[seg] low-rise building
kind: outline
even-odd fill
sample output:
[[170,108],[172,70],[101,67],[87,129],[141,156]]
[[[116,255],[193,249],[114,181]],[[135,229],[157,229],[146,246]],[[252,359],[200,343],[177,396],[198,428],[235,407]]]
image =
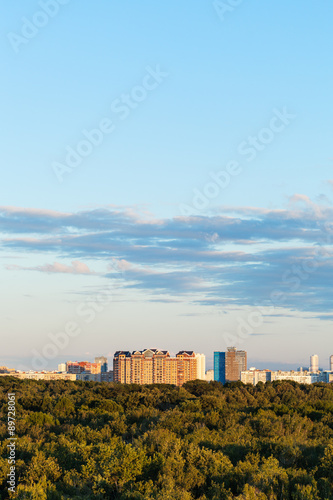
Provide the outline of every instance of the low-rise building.
[[110,370],[109,371],[101,373],[101,382],[113,382],[113,372],[114,371]]
[[313,375],[307,371],[295,371],[291,370],[293,371],[272,371],[271,374],[271,381],[284,380],[289,380],[294,381],[298,383],[305,384],[310,384],[314,382],[315,381],[317,381]]
[[93,374],[89,372],[83,372],[79,374],[75,374],[76,380],[87,381],[101,382],[101,374]]
[[205,374],[205,380],[209,382],[210,381],[214,381],[214,370],[212,369],[208,370],[207,370]]
[[264,383],[271,380],[271,371],[269,370],[258,370],[254,368],[252,368],[244,372],[243,370],[241,373],[241,381],[245,384],[251,384],[255,385],[259,382],[263,382]]
[[333,383],[333,371],[325,371],[323,372],[322,373],[322,380],[320,381],[327,383]]
[[10,374],[15,372],[16,370],[13,368],[9,368],[5,366],[1,366],[0,369],[0,374]]
[[333,382],[333,372],[328,371],[315,373],[305,370],[301,369],[298,371],[285,371],[279,370],[275,371],[265,370],[259,370],[252,368],[249,370],[241,372],[241,381],[246,384],[251,384],[256,385],[260,381],[264,383],[268,381],[289,380],[294,381],[301,384],[310,384],[318,382],[331,383]]
[[76,381],[76,375],[74,374],[63,373],[53,372],[30,372],[17,372],[4,374],[0,374],[0,376],[12,376],[19,379],[40,380],[44,380],[48,381],[53,380],[67,380]]

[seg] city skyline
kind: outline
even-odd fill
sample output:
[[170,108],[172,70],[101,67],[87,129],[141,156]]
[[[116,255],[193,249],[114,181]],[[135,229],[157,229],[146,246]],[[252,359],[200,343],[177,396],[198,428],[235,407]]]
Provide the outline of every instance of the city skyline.
[[230,344],[250,352],[249,364],[277,366],[282,358],[285,366],[305,366],[312,351],[324,360],[327,349],[331,352],[332,318],[333,153],[331,143],[333,128],[331,116],[332,45],[331,24],[333,4],[305,4],[299,0],[271,4],[240,2],[223,13],[216,2],[160,4],[146,0],[140,5],[102,1],[95,5],[66,1],[52,2],[27,0],[6,5],[6,16],[0,16],[0,52],[6,71],[0,84],[5,122],[1,157],[4,173],[1,184],[0,221],[0,278],[4,286],[1,327],[6,343],[0,355],[0,364],[30,369],[38,357],[45,361],[45,370],[57,366],[61,359],[92,356],[97,347],[107,354],[139,344],[169,347],[174,353],[187,348],[206,353],[208,366],[213,366],[213,351],[225,351]]
[[262,383],[289,380],[300,384],[333,383],[333,354],[329,358],[329,370],[319,367],[319,357],[315,354],[310,355],[310,366],[296,369],[286,370],[281,366],[276,370],[267,367],[263,369],[247,365],[247,352],[231,346],[224,352],[214,351],[214,369],[206,368],[206,356],[202,353],[196,353],[192,350],[181,350],[175,356],[167,350],[152,348],[130,351],[123,350],[114,352],[112,364],[112,370],[108,370],[108,359],[104,356],[96,356],[94,362],[86,361],[72,361],[68,360],[59,364],[57,371],[39,370],[22,371],[0,365],[0,377],[12,376],[19,379],[42,380],[75,380],[95,382],[113,382],[123,384],[137,384],[141,385],[162,384],[181,386],[189,381],[199,380],[207,382],[214,381],[224,384],[239,381],[245,384],[257,385],[260,381]]
[[[111,365],[111,361],[118,353],[126,353],[130,355],[141,354],[147,351],[154,351],[162,353],[166,353],[174,359],[179,353],[187,352],[193,352],[197,359],[203,357],[203,363],[198,361],[200,368],[198,368],[201,374],[202,379],[203,373],[214,372],[215,368],[215,361],[222,354],[227,355],[229,351],[234,351],[240,355],[239,362],[244,370],[247,365],[247,370],[289,370],[296,371],[303,370],[311,372],[324,371],[328,371],[333,372],[333,355],[326,356],[324,363],[317,354],[313,354],[309,355],[309,364],[302,364],[297,363],[291,364],[287,364],[281,361],[274,363],[267,361],[261,362],[256,366],[248,356],[248,352],[234,347],[227,347],[225,351],[215,351],[211,354],[200,353],[196,353],[192,350],[180,349],[178,353],[170,350],[160,349],[155,347],[136,350],[131,349],[127,350],[122,350],[111,353],[107,356],[103,355],[95,356],[88,362],[88,358],[80,361],[78,357],[73,357],[64,362],[64,358],[60,358],[57,368],[55,366],[44,368],[41,366],[35,365],[31,371],[42,372],[65,371],[66,365],[77,365],[82,367],[86,365],[93,366],[100,364],[102,373],[107,372]],[[0,368],[17,369],[19,372],[21,368],[11,366],[0,366]],[[216,379],[220,379],[219,367],[215,373]],[[81,373],[83,369],[76,371],[69,371],[69,373]],[[220,365],[220,358],[216,363]],[[22,371],[30,371],[28,370],[22,369]]]

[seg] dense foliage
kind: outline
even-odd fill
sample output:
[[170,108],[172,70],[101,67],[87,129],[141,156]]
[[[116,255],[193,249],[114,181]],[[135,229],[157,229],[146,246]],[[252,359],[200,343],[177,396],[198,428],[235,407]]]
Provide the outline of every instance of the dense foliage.
[[333,499],[333,386],[328,384],[300,385],[290,382],[259,383],[256,387],[235,383],[224,385],[214,382],[208,383],[200,381],[191,382],[180,388],[164,385],[143,386],[85,382],[64,382],[22,381],[7,376],[0,380],[1,413],[0,434],[1,441],[0,476],[1,498],[8,498],[6,483],[9,470],[7,440],[7,392],[16,392],[17,429],[16,466],[18,485],[12,498],[61,500],[70,499],[155,499],[159,500],[290,499]]

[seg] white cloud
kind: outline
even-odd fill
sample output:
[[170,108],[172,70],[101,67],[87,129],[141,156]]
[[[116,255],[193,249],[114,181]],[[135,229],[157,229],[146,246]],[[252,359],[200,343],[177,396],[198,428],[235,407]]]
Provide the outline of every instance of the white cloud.
[[77,260],[78,261],[72,261],[70,265],[63,264],[58,262],[54,262],[53,264],[47,264],[40,266],[30,267],[26,267],[15,265],[10,265],[6,266],[6,270],[22,270],[35,271],[47,273],[55,273],[78,274],[82,274],[86,275],[93,274],[97,274],[90,270],[88,266],[84,263]]

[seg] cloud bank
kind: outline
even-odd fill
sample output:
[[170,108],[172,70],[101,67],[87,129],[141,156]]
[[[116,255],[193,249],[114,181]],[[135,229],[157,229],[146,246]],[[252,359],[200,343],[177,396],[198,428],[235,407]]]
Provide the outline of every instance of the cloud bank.
[[[92,259],[105,262],[105,278],[121,280],[124,288],[143,290],[152,293],[170,295],[176,299],[187,297],[200,304],[225,305],[255,305],[268,303],[273,292],[280,292],[280,306],[301,311],[314,311],[323,318],[332,305],[333,251],[332,243],[333,227],[333,209],[327,205],[317,205],[304,195],[296,195],[290,198],[287,209],[272,210],[255,207],[222,207],[210,216],[176,217],[172,219],[155,219],[142,216],[129,209],[106,208],[67,213],[46,210],[0,207],[0,229],[2,233],[2,249],[8,252],[41,254],[45,263],[45,255],[57,255],[57,261],[52,264],[38,266],[14,267],[18,270],[32,270],[51,273],[58,272],[72,274],[94,274],[83,261]],[[73,259],[70,265],[57,262],[64,259]]]

